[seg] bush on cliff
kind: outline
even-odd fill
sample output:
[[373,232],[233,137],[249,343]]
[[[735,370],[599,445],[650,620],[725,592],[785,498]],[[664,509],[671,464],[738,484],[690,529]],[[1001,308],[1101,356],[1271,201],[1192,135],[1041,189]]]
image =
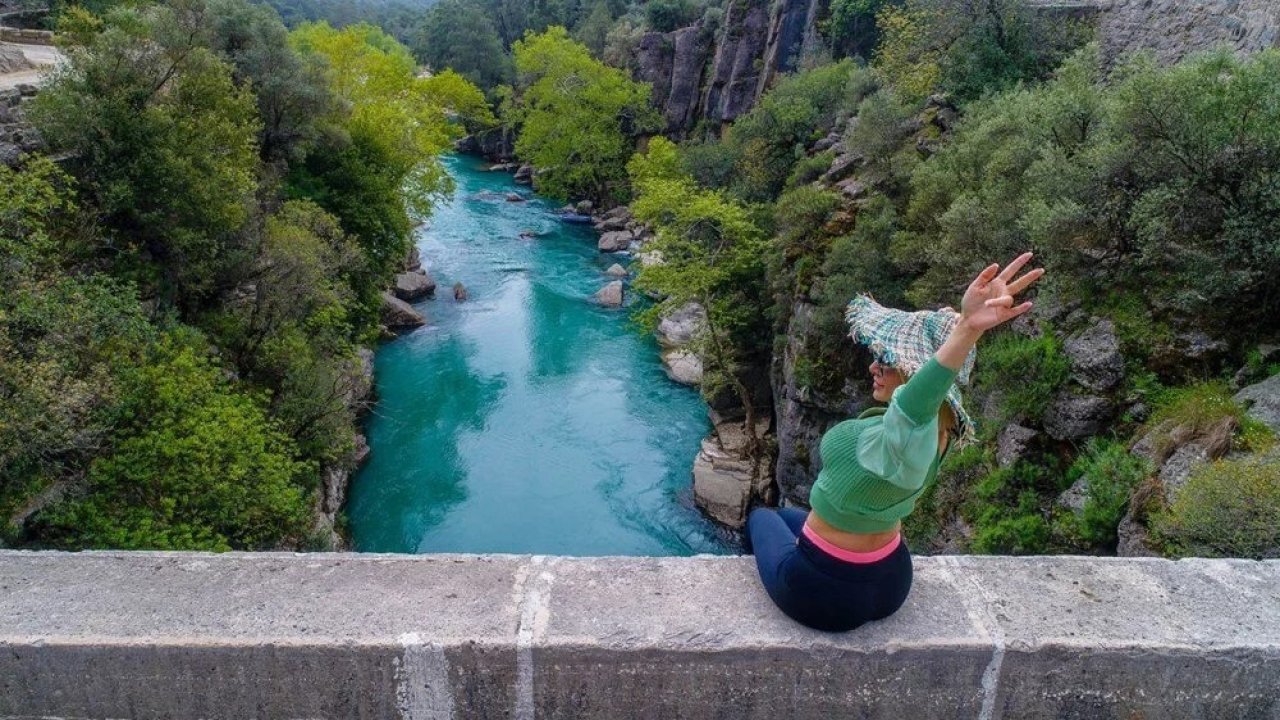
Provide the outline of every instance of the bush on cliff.
[[1280,558],[1280,457],[1268,457],[1255,456],[1232,460],[1223,460],[1203,466],[1193,472],[1167,512],[1155,514],[1152,524],[1156,536],[1173,554],[1212,557]]
[[262,399],[235,392],[217,365],[201,355],[198,337],[175,336],[158,344],[142,366],[121,373],[120,401],[113,410],[118,422],[109,440],[113,451],[89,465],[85,489],[40,516],[42,542],[65,548],[144,548],[193,550],[268,549],[300,538],[307,524],[305,481],[309,468],[293,459],[290,439],[267,417]]
[[1113,74],[1112,84],[1103,84],[1095,51],[1078,53],[1047,85],[1010,91],[974,106],[953,141],[915,173],[908,231],[900,236],[895,255],[925,257],[929,266],[912,287],[911,298],[921,304],[953,296],[956,281],[994,257],[1009,257],[1033,247],[1050,271],[1047,279],[1069,297],[1104,305],[1116,287],[1144,287],[1152,311],[1222,323],[1221,327],[1266,334],[1280,328],[1280,276],[1267,270],[1280,264],[1280,216],[1275,188],[1280,172],[1280,52],[1268,52],[1243,60],[1227,54],[1207,55],[1166,69],[1141,59]]

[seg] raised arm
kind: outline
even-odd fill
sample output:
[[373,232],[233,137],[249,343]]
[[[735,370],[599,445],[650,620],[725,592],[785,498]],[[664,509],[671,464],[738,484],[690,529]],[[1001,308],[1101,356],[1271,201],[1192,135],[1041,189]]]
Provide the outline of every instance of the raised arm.
[[981,272],[968,287],[962,302],[961,317],[932,359],[895,391],[881,424],[864,432],[859,443],[858,454],[860,463],[889,482],[909,490],[914,490],[923,486],[938,450],[938,413],[950,388],[969,353],[985,332],[1030,310],[1031,301],[1014,306],[1013,296],[1023,291],[1043,275],[1043,269],[1031,270],[1018,279],[1013,279],[1032,257],[1031,253],[1026,253],[1013,260],[1002,272],[998,264],[993,264]]

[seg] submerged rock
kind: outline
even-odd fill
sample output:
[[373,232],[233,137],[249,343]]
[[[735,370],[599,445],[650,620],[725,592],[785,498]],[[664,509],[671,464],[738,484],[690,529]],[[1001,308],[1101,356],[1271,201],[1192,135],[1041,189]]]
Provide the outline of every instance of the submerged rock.
[[602,234],[598,242],[598,249],[602,252],[615,252],[627,250],[633,238],[633,234],[627,230],[611,231]]
[[599,304],[606,307],[620,307],[623,303],[623,283],[620,279],[609,283],[599,290],[594,296],[595,301]]
[[422,270],[400,273],[395,276],[395,280],[392,290],[396,297],[405,301],[410,301],[425,297],[433,294],[436,287],[435,281]]

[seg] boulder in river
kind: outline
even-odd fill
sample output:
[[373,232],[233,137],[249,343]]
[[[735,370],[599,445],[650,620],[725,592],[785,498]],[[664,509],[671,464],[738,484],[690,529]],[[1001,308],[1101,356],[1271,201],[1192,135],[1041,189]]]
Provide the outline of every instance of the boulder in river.
[[525,184],[531,184],[534,172],[532,165],[524,164],[517,169],[514,175],[513,179],[516,183]]
[[381,318],[383,324],[393,331],[403,331],[426,325],[426,318],[406,302],[394,296],[389,292],[382,292],[382,301]]
[[703,375],[703,363],[698,355],[690,351],[679,349],[670,349],[662,352],[661,356],[664,370],[669,378],[678,383],[695,387],[701,383]]
[[435,281],[423,271],[419,270],[400,273],[396,275],[393,290],[395,296],[401,300],[410,301],[432,295],[436,287]]
[[460,302],[467,300],[468,296],[467,290],[460,280],[453,285],[453,293],[455,301]]
[[615,263],[606,270],[606,274],[612,277],[618,278],[622,278],[626,277],[628,273],[627,270],[617,263]]
[[620,279],[609,283],[602,288],[595,294],[594,298],[597,303],[606,307],[621,307],[623,303],[623,283]]
[[514,192],[510,192],[505,195],[506,202],[525,202],[526,198],[520,194]]
[[633,238],[632,232],[625,230],[619,231],[611,231],[602,234],[598,242],[598,249],[602,252],[617,252],[627,250]]

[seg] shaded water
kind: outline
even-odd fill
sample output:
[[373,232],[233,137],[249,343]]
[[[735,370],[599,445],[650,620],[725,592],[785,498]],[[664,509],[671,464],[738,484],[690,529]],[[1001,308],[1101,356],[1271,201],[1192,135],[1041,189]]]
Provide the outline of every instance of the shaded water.
[[[458,185],[453,200],[441,206],[416,238],[426,266],[439,285],[436,299],[417,303],[430,325],[382,346],[376,356],[378,403],[366,427],[372,455],[354,478],[346,511],[357,550],[397,552],[499,552],[586,555],[678,555],[727,551],[723,536],[691,506],[690,465],[709,426],[705,406],[695,390],[674,384],[662,371],[654,339],[631,326],[628,311],[599,309],[589,298],[609,280],[603,270],[621,258],[597,253],[591,227],[567,225],[554,218],[550,201],[506,202],[502,196],[513,190],[531,196],[504,172],[486,172],[477,158],[455,155],[445,160]],[[458,280],[467,287],[470,300],[455,304],[450,287]],[[536,238],[520,239],[521,230],[536,231]]]

